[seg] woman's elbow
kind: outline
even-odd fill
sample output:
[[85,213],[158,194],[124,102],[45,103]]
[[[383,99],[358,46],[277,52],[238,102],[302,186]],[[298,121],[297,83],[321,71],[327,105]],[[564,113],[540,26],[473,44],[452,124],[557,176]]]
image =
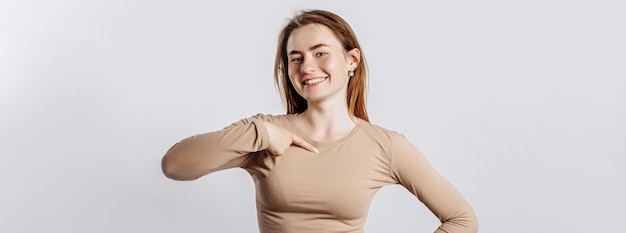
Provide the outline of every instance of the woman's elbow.
[[171,179],[178,180],[180,180],[180,176],[177,171],[176,167],[171,161],[167,155],[166,154],[162,159],[161,163],[161,167],[163,174],[167,177]]
[[470,232],[474,233],[478,232],[479,226],[478,220],[475,215],[474,217],[470,222],[468,225],[468,232]]
[[463,224],[466,229],[467,229],[467,232],[475,233],[478,232],[479,225],[477,216],[472,210],[471,212],[467,213],[464,219]]
[[445,221],[442,221],[442,225],[440,226],[440,230],[436,231],[437,233],[441,232],[470,233],[477,233],[479,226],[478,220],[476,215],[472,210],[467,212],[462,212],[455,216]]
[[189,169],[186,169],[181,163],[177,162],[175,158],[171,158],[174,156],[167,154],[162,158],[161,165],[162,171],[165,176],[171,179],[181,181],[195,180],[196,178],[197,177],[190,176],[185,172]]

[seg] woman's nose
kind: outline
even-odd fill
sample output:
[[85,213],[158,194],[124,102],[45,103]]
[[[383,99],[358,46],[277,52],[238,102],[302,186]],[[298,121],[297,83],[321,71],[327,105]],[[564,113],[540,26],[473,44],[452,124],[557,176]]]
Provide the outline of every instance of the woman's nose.
[[316,68],[317,68],[315,63],[316,62],[312,60],[314,59],[304,59],[302,63],[301,70],[301,72],[305,74],[309,74],[315,72]]

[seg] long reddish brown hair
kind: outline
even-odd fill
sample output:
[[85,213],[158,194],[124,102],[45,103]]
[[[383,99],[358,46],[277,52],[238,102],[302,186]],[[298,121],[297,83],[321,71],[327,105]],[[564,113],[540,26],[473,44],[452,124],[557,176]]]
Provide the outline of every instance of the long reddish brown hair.
[[286,106],[287,114],[302,113],[307,109],[308,105],[306,100],[296,92],[288,76],[288,63],[286,45],[288,39],[293,30],[309,24],[319,24],[328,27],[335,35],[347,52],[357,47],[360,51],[360,61],[354,71],[354,76],[350,78],[348,85],[347,96],[347,101],[350,114],[369,122],[369,118],[366,109],[365,98],[367,67],[363,52],[354,32],[347,22],[336,14],[327,11],[319,10],[312,10],[308,11],[302,11],[289,20],[285,27],[281,31],[279,35],[274,71],[275,82]]

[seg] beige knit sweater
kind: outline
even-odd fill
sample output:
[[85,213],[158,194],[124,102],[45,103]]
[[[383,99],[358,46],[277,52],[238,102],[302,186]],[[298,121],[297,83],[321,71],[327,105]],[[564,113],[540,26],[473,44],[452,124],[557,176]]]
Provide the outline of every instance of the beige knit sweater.
[[[263,233],[286,232],[362,232],[372,198],[379,189],[386,185],[401,184],[427,206],[442,223],[434,232],[462,233],[477,232],[478,225],[475,213],[461,194],[432,167],[425,157],[402,135],[362,120],[358,121],[355,128],[344,138],[330,142],[315,142],[293,125],[294,115],[282,115],[276,116],[259,114],[237,122],[219,131],[196,135],[182,140],[169,149],[163,159],[163,170],[168,177],[178,180],[192,180],[215,171],[236,167],[242,168],[249,172],[255,182],[259,230]],[[315,146],[321,152],[317,154],[292,145],[282,156],[270,156],[264,151],[268,146],[268,136],[263,121],[270,122],[296,133]]]

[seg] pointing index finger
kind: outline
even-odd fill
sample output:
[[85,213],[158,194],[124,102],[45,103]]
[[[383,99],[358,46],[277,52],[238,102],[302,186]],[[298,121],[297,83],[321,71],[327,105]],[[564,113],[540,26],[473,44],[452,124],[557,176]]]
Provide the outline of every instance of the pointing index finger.
[[303,148],[315,153],[319,153],[319,150],[315,148],[315,147],[299,136],[295,135],[293,135],[292,138],[292,144]]

